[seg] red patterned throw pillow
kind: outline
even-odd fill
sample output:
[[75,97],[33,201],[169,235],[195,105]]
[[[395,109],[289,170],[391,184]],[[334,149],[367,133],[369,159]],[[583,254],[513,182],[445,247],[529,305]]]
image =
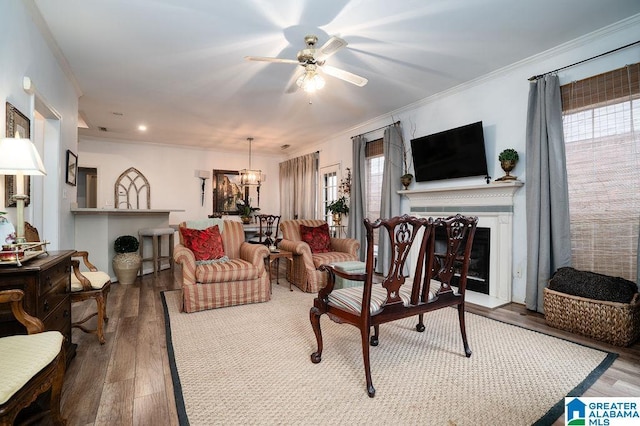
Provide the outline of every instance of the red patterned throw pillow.
[[222,238],[217,224],[204,230],[200,230],[181,227],[180,231],[182,235],[185,247],[189,248],[194,254],[197,261],[220,259],[225,256],[224,248]]
[[328,225],[326,223],[317,227],[309,227],[304,225],[300,225],[301,240],[309,244],[312,253],[325,253],[330,251],[330,238]]

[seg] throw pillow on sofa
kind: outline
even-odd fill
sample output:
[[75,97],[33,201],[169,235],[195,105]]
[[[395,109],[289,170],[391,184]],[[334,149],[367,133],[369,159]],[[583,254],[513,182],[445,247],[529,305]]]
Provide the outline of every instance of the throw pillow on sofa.
[[330,252],[330,237],[328,225],[326,223],[316,227],[309,227],[304,225],[300,225],[301,240],[309,245],[312,253],[325,253]]
[[186,228],[180,228],[184,243],[184,246],[191,250],[194,254],[197,264],[202,263],[212,263],[212,261],[224,261],[229,259],[225,255],[224,247],[221,235],[218,226],[214,226],[201,230]]

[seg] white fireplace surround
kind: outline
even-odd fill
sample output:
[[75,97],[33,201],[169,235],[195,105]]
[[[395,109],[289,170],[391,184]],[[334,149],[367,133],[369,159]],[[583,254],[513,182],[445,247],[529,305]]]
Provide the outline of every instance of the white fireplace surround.
[[478,227],[490,228],[489,296],[468,290],[466,299],[468,302],[494,308],[511,302],[512,284],[513,220],[513,196],[518,189],[524,185],[522,181],[506,181],[480,185],[440,188],[431,188],[397,191],[410,200],[410,214],[414,216],[427,217],[439,217],[452,215],[458,213],[471,216],[479,216]]

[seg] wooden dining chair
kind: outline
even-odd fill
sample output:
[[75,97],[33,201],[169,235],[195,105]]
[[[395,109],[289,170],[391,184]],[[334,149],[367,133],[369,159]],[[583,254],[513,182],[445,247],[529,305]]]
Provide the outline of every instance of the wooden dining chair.
[[[326,286],[320,289],[310,311],[310,320],[317,342],[317,350],[311,354],[311,362],[316,363],[322,362],[323,342],[320,319],[324,313],[335,322],[350,324],[360,329],[367,393],[373,398],[376,392],[372,382],[370,363],[370,346],[378,346],[380,340],[379,333],[381,324],[409,317],[418,316],[418,322],[415,327],[418,332],[426,331],[423,319],[425,313],[446,307],[457,307],[459,324],[465,356],[471,356],[466,333],[464,314],[465,292],[471,249],[478,218],[458,215],[445,218],[431,219],[403,215],[373,222],[364,219],[367,243],[365,270],[350,273],[332,264],[321,265],[320,269],[328,272],[328,281]],[[388,270],[374,281],[374,235],[387,240],[390,248],[388,252],[390,259]],[[335,289],[336,277],[361,282],[360,286]],[[435,234],[438,230],[446,235],[446,242],[441,249],[435,247]],[[406,277],[405,268],[412,261],[415,267],[413,277]],[[454,275],[459,276],[457,291],[450,286]]]
[[[43,424],[46,415],[49,415],[54,425],[62,425],[66,424],[60,410],[60,402],[66,367],[65,353],[63,344],[64,336],[58,331],[46,331],[41,320],[28,314],[23,307],[24,291],[17,289],[0,291],[0,305],[10,304],[12,316],[26,328],[27,335],[13,335],[0,338],[0,425],[14,425],[18,416],[21,424]],[[47,393],[48,407],[44,412],[32,412],[27,420],[21,412],[24,408],[29,407],[38,396]]]
[[[104,326],[108,321],[108,317],[106,312],[107,298],[111,286],[110,276],[106,273],[97,269],[89,260],[89,253],[86,251],[77,251],[72,255],[71,288],[70,299],[72,304],[91,299],[96,300],[97,310],[89,314],[77,321],[72,321],[72,327],[77,328],[87,333],[96,334],[101,345],[107,341],[104,336]],[[35,242],[40,241],[38,229],[25,222],[25,229],[30,231],[25,233],[28,242]],[[97,324],[95,329],[87,328],[84,324],[96,315],[97,317]]]

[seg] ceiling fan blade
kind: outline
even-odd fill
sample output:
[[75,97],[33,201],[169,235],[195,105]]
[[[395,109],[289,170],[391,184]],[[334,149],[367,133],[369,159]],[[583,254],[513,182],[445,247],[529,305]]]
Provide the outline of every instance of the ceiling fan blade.
[[294,64],[298,65],[299,61],[291,59],[286,59],[267,57],[245,56],[245,59],[249,61],[259,61],[277,63],[281,63]]
[[348,82],[357,86],[362,87],[366,85],[369,80],[365,78],[344,70],[330,66],[324,65],[321,69],[327,74],[331,76],[335,77]]
[[315,57],[316,62],[321,62],[325,60],[334,54],[339,50],[347,46],[348,43],[343,39],[336,36],[333,36],[321,47],[317,50]]

